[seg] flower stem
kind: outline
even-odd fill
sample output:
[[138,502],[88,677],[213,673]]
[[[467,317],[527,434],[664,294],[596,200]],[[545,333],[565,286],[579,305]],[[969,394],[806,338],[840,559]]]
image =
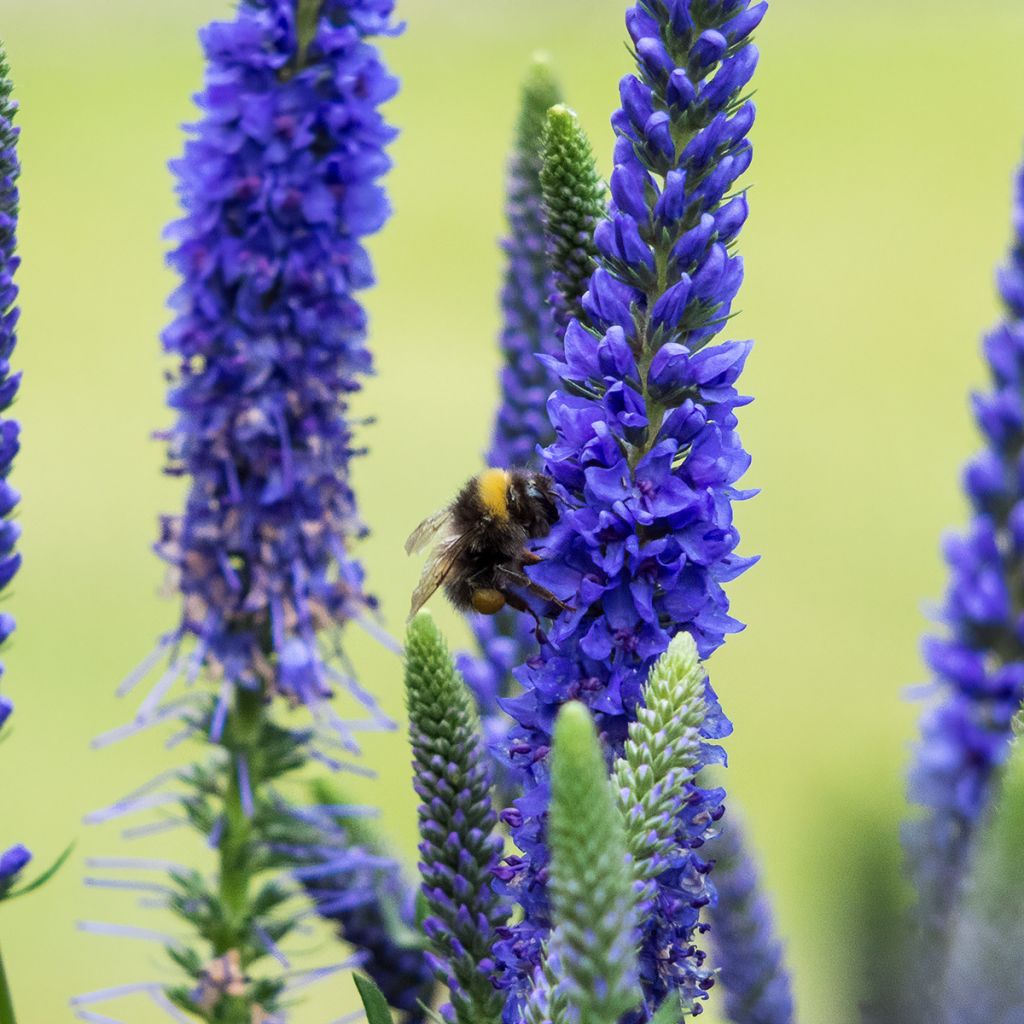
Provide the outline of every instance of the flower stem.
[[252,761],[262,727],[263,703],[260,693],[239,689],[236,696],[234,709],[226,726],[225,742],[230,754],[224,811],[224,829],[219,841],[220,864],[220,895],[225,914],[224,929],[216,952],[219,956],[242,946],[248,926],[251,873],[251,847],[252,821],[246,806],[248,798],[243,788],[252,784]]
[[0,950],[0,1024],[16,1024],[16,1018],[14,1010],[12,998],[5,971],[2,954],[2,950]]
[[[218,841],[220,891],[221,927],[211,936],[215,956],[222,957],[233,951],[243,956],[248,943],[252,914],[250,891],[253,873],[253,791],[258,782],[253,766],[263,727],[263,701],[261,693],[239,688],[236,693],[235,704],[225,726],[223,744],[228,754],[223,814],[223,829]],[[225,994],[219,1001],[213,1020],[220,1024],[250,1024],[252,1017],[252,999],[246,994]]]
[[306,64],[307,52],[310,45],[315,37],[322,8],[322,0],[297,0],[296,21],[296,35],[297,39],[296,60],[296,70],[301,70]]

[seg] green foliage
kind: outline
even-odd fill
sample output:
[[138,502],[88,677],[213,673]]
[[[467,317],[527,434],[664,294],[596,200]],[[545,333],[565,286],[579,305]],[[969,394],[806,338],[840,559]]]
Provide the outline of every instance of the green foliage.
[[571,1007],[570,1017],[582,1024],[612,1024],[640,1003],[636,946],[636,897],[628,861],[623,820],[616,807],[602,748],[588,710],[576,702],[564,706],[556,723],[552,755],[549,830],[551,857],[549,889],[554,930],[547,958],[548,1016],[555,1022],[564,1016],[564,1005]]
[[675,995],[670,994],[662,1003],[651,1019],[650,1024],[679,1024],[687,1013]]
[[541,143],[542,163],[540,178],[543,197],[545,230],[548,252],[557,290],[555,301],[557,318],[563,329],[571,318],[582,315],[581,302],[595,265],[594,231],[605,214],[606,202],[604,185],[597,171],[590,144],[575,114],[562,104],[548,110]]
[[356,986],[366,1014],[367,1024],[394,1024],[392,1015],[386,999],[376,983],[371,978],[356,974],[354,980]]
[[[303,765],[306,733],[284,729],[268,717],[261,694],[240,690],[225,723],[218,750],[207,762],[190,765],[180,776],[187,793],[181,804],[190,823],[218,851],[218,869],[210,878],[197,871],[172,872],[169,909],[184,921],[200,942],[169,949],[168,954],[191,980],[166,992],[173,1003],[210,1024],[248,1024],[257,1010],[272,1014],[280,1011],[284,987],[282,979],[253,977],[252,968],[272,953],[267,943],[278,944],[294,931],[299,922],[293,905],[295,889],[281,880],[281,871],[295,865],[287,850],[308,845],[316,836],[275,797],[271,786]],[[198,732],[210,734],[214,707],[212,700],[189,724]],[[244,763],[254,804],[249,812],[239,782]]]
[[705,696],[705,675],[692,636],[679,632],[651,670],[644,692],[644,706],[638,707],[636,721],[631,722],[623,756],[617,760],[613,771],[619,807],[626,825],[626,839],[637,879],[644,885],[642,905],[651,897],[653,880],[663,869],[664,858],[670,855],[675,845],[675,817],[683,788],[694,779],[694,767],[700,760],[700,730],[707,712]]
[[445,642],[429,612],[420,612],[409,625],[406,649],[406,687],[414,765],[414,785],[422,801],[419,816],[422,892],[429,911],[424,926],[435,952],[447,964],[449,975],[440,977],[451,988],[452,1004],[459,1024],[483,1024],[501,1019],[502,999],[493,987],[485,963],[489,963],[496,928],[505,922],[505,913],[491,886],[491,870],[500,856],[502,842],[495,834],[497,819],[492,803],[490,770],[472,697],[455,668]]

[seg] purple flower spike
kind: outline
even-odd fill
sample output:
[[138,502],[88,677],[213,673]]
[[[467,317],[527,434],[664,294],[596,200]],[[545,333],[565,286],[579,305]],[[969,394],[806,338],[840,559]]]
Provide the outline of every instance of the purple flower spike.
[[547,109],[560,102],[561,92],[547,63],[538,59],[524,84],[514,149],[508,167],[506,216],[509,230],[503,246],[507,261],[501,296],[502,318],[501,346],[504,362],[500,377],[501,399],[487,461],[492,467],[528,466],[537,463],[537,448],[550,442],[554,435],[543,405],[558,383],[557,377],[541,359],[539,355],[558,356],[561,350],[548,297],[552,286],[546,253],[540,177],[541,169],[540,147]]
[[[567,383],[547,404],[557,438],[544,452],[544,466],[564,492],[564,512],[531,576],[576,609],[553,620],[547,645],[516,672],[525,693],[502,703],[516,720],[505,751],[526,782],[512,834],[521,852],[501,868],[501,883],[524,908],[524,921],[505,930],[497,952],[509,997],[506,1021],[518,1019],[523,993],[549,932],[545,822],[552,723],[561,704],[578,699],[590,707],[609,745],[619,755],[650,668],[680,630],[691,633],[703,658],[742,626],[730,614],[724,585],[752,564],[739,556],[731,504],[750,495],[735,486],[750,462],[737,434],[736,410],[748,401],[735,390],[748,347],[715,343],[742,281],[742,263],[732,247],[746,210],[732,205],[737,180],[750,164],[753,106],[741,99],[757,57],[747,34],[757,20],[739,18],[751,4],[643,0],[626,17],[638,59],[638,73],[621,86],[623,105],[613,118],[617,138],[612,179],[611,232],[603,230],[598,265],[583,303],[586,320],[569,325],[564,363],[554,368]],[[648,1012],[673,992],[689,1004],[704,998],[714,979],[697,944],[701,909],[714,896],[712,887],[696,886],[686,872],[671,869],[658,878],[655,906],[660,926],[649,930],[639,959]],[[721,792],[699,791],[681,819],[677,842],[693,852],[687,870],[706,874],[712,866],[696,852],[705,829],[721,814]],[[710,742],[731,728],[709,689],[709,707],[701,735]]]
[[176,245],[169,262],[183,280],[171,303],[177,316],[164,335],[164,348],[178,359],[177,377],[169,397],[178,419],[168,436],[171,472],[191,481],[184,514],[165,518],[157,551],[172,567],[184,602],[176,639],[193,639],[200,661],[238,687],[277,693],[293,704],[316,705],[330,694],[333,676],[316,641],[317,631],[372,615],[376,601],[363,590],[363,570],[348,549],[363,533],[350,483],[350,461],[356,450],[347,414],[349,399],[372,368],[365,312],[355,296],[375,280],[362,238],[383,226],[390,209],[378,181],[391,164],[385,148],[395,135],[378,110],[397,88],[367,36],[389,32],[393,0],[324,0],[313,19],[314,7],[291,0],[248,0],[233,22],[212,24],[202,35],[210,70],[200,104],[205,112],[175,169],[185,215],[169,232]]
[[[190,936],[167,941],[186,978],[164,990],[177,1019],[282,1021],[293,989],[332,974],[338,965],[268,979],[255,965],[270,958],[287,965],[287,941],[312,910],[293,899],[298,890],[270,873],[336,891],[328,908],[332,921],[366,906],[366,941],[386,913],[367,863],[347,876],[322,834],[278,800],[278,783],[316,760],[332,770],[372,774],[351,760],[360,753],[355,733],[390,727],[370,694],[359,685],[340,647],[339,628],[354,619],[373,631],[375,602],[364,590],[362,570],[349,548],[363,533],[349,479],[354,448],[348,401],[371,370],[366,315],[356,296],[374,281],[363,238],[383,226],[390,210],[378,181],[389,167],[386,145],[395,137],[379,110],[397,89],[371,37],[390,33],[394,0],[242,0],[230,20],[214,22],[201,33],[208,66],[199,104],[202,115],[174,166],[185,216],[170,229],[176,246],[169,259],[182,281],[171,302],[176,315],[162,340],[178,366],[169,400],[177,419],[169,433],[170,473],[187,478],[184,513],[164,520],[159,548],[182,599],[181,621],[158,652],[124,683],[122,695],[140,683],[170,649],[172,661],[143,700],[133,722],[101,739],[101,743],[173,721],[180,727],[167,746],[192,738],[207,746],[193,766],[157,776],[92,820],[158,814],[125,830],[125,838],[147,837],[181,825],[200,833],[217,860],[212,873],[174,869],[158,887]],[[358,703],[360,722],[346,722],[325,700],[336,683]],[[305,709],[298,727],[281,725],[272,703]],[[170,696],[180,676],[191,686],[188,694]],[[132,880],[110,879],[107,887],[136,890]]]
[[[5,417],[19,389],[21,374],[11,372],[10,360],[15,347],[19,310],[17,306],[18,290],[13,278],[20,262],[16,254],[19,201],[18,181],[20,170],[17,148],[19,129],[13,124],[18,105],[11,97],[12,88],[5,52],[0,45],[0,518],[0,592],[7,587],[20,566],[21,556],[13,549],[21,531],[19,526],[8,518],[21,498],[8,481],[14,458],[18,451],[20,426],[15,420]],[[24,847],[16,846],[0,857],[0,897],[11,888],[16,876],[31,856]],[[0,645],[10,636],[14,629],[14,619],[3,613],[0,617]],[[13,713],[13,705],[8,698],[0,695],[0,730]]]
[[1024,390],[1024,170],[1016,183],[1015,236],[1008,261],[997,279],[1005,310],[1004,320],[984,340],[983,351],[991,376],[990,389],[974,396],[973,408],[986,447],[967,465],[963,481],[974,514],[967,530],[946,542],[946,559],[951,573],[943,608],[944,636],[927,638],[923,653],[933,675],[932,700],[921,719],[921,739],[910,775],[910,795],[924,812],[905,829],[908,859],[918,891],[920,919],[929,949],[925,961],[949,941],[949,921],[979,827],[989,806],[997,774],[1009,754],[1013,720],[1024,699],[1024,620],[1016,598],[1024,565]]
[[[501,345],[503,363],[500,379],[501,397],[487,459],[489,466],[504,467],[536,465],[538,447],[549,444],[555,436],[543,406],[559,381],[540,356],[555,357],[560,350],[552,311],[547,300],[552,287],[546,254],[542,203],[540,147],[546,112],[561,100],[560,89],[547,62],[536,60],[524,84],[513,152],[508,166],[506,214],[509,232],[502,245],[507,263],[501,295],[502,322]],[[502,746],[510,721],[497,702],[511,691],[513,669],[537,650],[532,628],[519,614],[506,612],[493,617],[475,616],[471,623],[480,654],[461,653],[456,661],[478,704],[487,747],[492,750]],[[497,782],[503,791],[510,787],[507,765],[497,764]]]
[[709,855],[715,862],[714,876],[718,897],[711,915],[711,936],[715,962],[720,974],[728,1020],[734,1024],[793,1024],[794,1002],[782,945],[776,935],[771,907],[762,889],[757,867],[746,845],[743,831],[731,812],[723,823],[721,834],[708,845]]
[[319,915],[336,926],[340,938],[361,953],[361,970],[374,980],[392,1007],[406,1014],[404,1024],[422,1024],[426,1017],[422,1007],[432,1004],[435,987],[433,974],[424,951],[417,946],[414,890],[407,884],[398,865],[384,854],[382,844],[352,808],[325,805],[311,808],[292,808],[290,813],[312,831],[308,841],[297,851],[282,851],[308,861],[311,868],[300,868],[294,873],[314,901]]

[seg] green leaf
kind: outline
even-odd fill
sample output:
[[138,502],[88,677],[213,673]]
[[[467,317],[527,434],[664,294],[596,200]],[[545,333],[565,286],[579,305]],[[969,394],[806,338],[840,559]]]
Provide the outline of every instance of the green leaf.
[[671,994],[662,1003],[651,1019],[650,1024],[680,1024],[686,1012],[678,998]]
[[52,879],[64,865],[71,855],[76,845],[73,841],[68,846],[51,866],[40,876],[28,884],[9,893],[6,899],[14,899],[28,894],[40,888]]
[[386,999],[376,983],[369,978],[355,973],[354,980],[366,1013],[368,1024],[394,1024],[394,1020]]

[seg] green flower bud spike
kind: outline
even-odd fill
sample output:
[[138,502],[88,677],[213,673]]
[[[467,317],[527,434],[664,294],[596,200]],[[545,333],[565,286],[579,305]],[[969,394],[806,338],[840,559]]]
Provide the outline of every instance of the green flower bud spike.
[[606,212],[605,186],[597,172],[591,147],[575,113],[562,104],[548,110],[541,146],[543,164],[540,175],[544,206],[545,233],[555,289],[552,300],[559,336],[563,336],[570,320],[582,314],[582,299],[595,266],[594,231]]
[[496,833],[497,817],[491,800],[492,777],[471,695],[456,670],[444,640],[429,613],[421,612],[409,625],[406,652],[406,686],[414,764],[414,786],[421,800],[419,816],[422,891],[429,911],[423,925],[438,960],[437,976],[449,986],[457,1024],[489,1024],[500,1020],[503,1001],[492,985],[492,951],[496,928],[506,923],[507,913],[491,886],[492,870],[502,854],[503,842]]
[[684,787],[694,779],[694,768],[700,761],[700,732],[707,710],[705,695],[705,675],[693,638],[685,632],[676,635],[664,655],[652,667],[644,692],[644,706],[637,709],[637,720],[631,723],[623,757],[618,759],[613,772],[619,807],[626,824],[626,840],[637,880],[642,884],[641,912],[644,917],[655,892],[653,881],[666,867],[665,860],[675,849],[676,816]]
[[623,820],[617,809],[601,745],[588,710],[580,703],[569,703],[562,710],[556,723],[552,756],[549,837],[551,856],[549,888],[553,928],[545,965],[545,980],[534,993],[529,1012],[535,1021],[545,1016],[556,1024],[568,1018],[581,1024],[614,1024],[625,1013],[637,1007],[641,1000],[637,963],[636,896],[627,856]]

